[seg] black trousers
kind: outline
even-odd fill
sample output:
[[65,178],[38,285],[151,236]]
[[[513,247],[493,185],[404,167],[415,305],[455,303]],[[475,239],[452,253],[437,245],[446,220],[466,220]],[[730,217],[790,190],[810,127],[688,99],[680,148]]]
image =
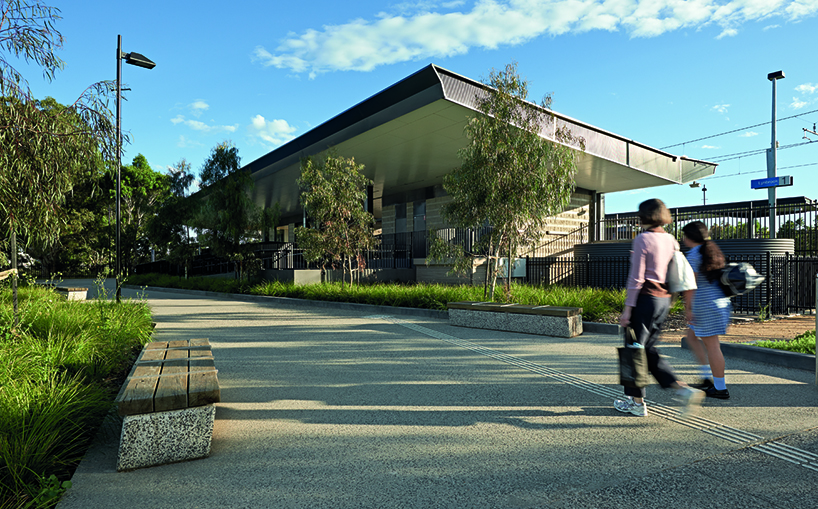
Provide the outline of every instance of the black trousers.
[[[648,369],[662,388],[670,388],[677,378],[671,366],[661,356],[656,346],[661,327],[668,315],[670,307],[670,297],[663,298],[642,294],[638,298],[637,303],[632,312],[630,324],[634,331],[638,341],[644,346],[648,362]],[[645,388],[638,389],[625,387],[623,392],[628,396],[645,398]],[[627,337],[624,343],[628,344]]]

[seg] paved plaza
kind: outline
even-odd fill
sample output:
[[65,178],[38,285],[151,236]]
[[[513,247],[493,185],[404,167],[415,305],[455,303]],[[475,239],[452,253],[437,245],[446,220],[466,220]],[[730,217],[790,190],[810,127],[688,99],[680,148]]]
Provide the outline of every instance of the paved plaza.
[[[813,373],[747,361],[727,359],[730,401],[707,400],[697,416],[680,419],[668,392],[655,385],[648,388],[649,416],[644,418],[616,413],[611,403],[618,394],[615,335],[587,334],[570,339],[453,327],[443,318],[398,313],[385,309],[149,289],[123,291],[123,297],[146,297],[154,312],[157,340],[210,338],[221,388],[210,458],[119,473],[115,471],[119,429],[109,421],[76,472],[59,509],[126,508],[646,508],[805,508],[818,507],[818,394]],[[684,380],[695,381],[697,370],[690,353],[675,345],[661,349]]]

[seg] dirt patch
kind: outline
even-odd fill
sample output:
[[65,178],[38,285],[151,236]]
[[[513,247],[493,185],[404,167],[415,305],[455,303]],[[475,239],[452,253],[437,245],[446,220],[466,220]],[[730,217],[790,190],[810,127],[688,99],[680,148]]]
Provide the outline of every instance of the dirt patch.
[[[812,315],[797,315],[799,316],[782,317],[767,321],[759,321],[751,318],[734,320],[728,328],[727,334],[720,336],[721,342],[744,343],[762,340],[789,340],[805,332],[816,328],[816,317]],[[666,324],[666,330],[660,334],[660,339],[667,343],[679,343],[686,332],[686,328],[672,321]]]

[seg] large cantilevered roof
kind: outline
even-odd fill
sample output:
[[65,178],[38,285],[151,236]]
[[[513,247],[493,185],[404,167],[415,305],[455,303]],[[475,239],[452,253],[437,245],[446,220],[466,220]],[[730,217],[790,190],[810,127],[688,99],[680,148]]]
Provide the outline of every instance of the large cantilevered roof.
[[[356,162],[365,165],[364,175],[373,180],[374,199],[441,184],[444,176],[460,164],[457,153],[468,141],[464,133],[465,123],[477,113],[477,98],[486,93],[487,86],[437,66],[429,65],[246,166],[254,180],[253,199],[258,205],[271,206],[278,201],[285,216],[300,212],[296,179],[300,176],[300,158],[317,155],[332,147],[341,156],[355,158]],[[551,128],[564,126],[585,140],[585,152],[580,155],[576,177],[578,187],[603,193],[689,182],[713,174],[716,164],[673,155],[553,112],[556,121]],[[545,129],[540,135],[551,138]]]

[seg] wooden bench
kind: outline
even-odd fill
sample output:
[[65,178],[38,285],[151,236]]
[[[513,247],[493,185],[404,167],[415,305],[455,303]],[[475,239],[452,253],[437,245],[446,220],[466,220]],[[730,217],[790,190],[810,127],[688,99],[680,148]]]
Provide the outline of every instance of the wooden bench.
[[577,336],[583,333],[582,316],[582,308],[547,306],[533,306],[514,304],[504,304],[481,302],[448,302],[449,323],[456,326],[525,333],[568,338]]
[[64,297],[68,300],[81,300],[83,301],[87,299],[87,294],[88,288],[78,287],[61,287],[59,286],[55,288],[57,293]]
[[116,399],[119,415],[124,416],[116,470],[121,471],[205,457],[209,455],[215,412],[215,403],[220,401],[220,391],[213,357],[208,339],[193,339],[189,341],[151,342],[144,347]]

